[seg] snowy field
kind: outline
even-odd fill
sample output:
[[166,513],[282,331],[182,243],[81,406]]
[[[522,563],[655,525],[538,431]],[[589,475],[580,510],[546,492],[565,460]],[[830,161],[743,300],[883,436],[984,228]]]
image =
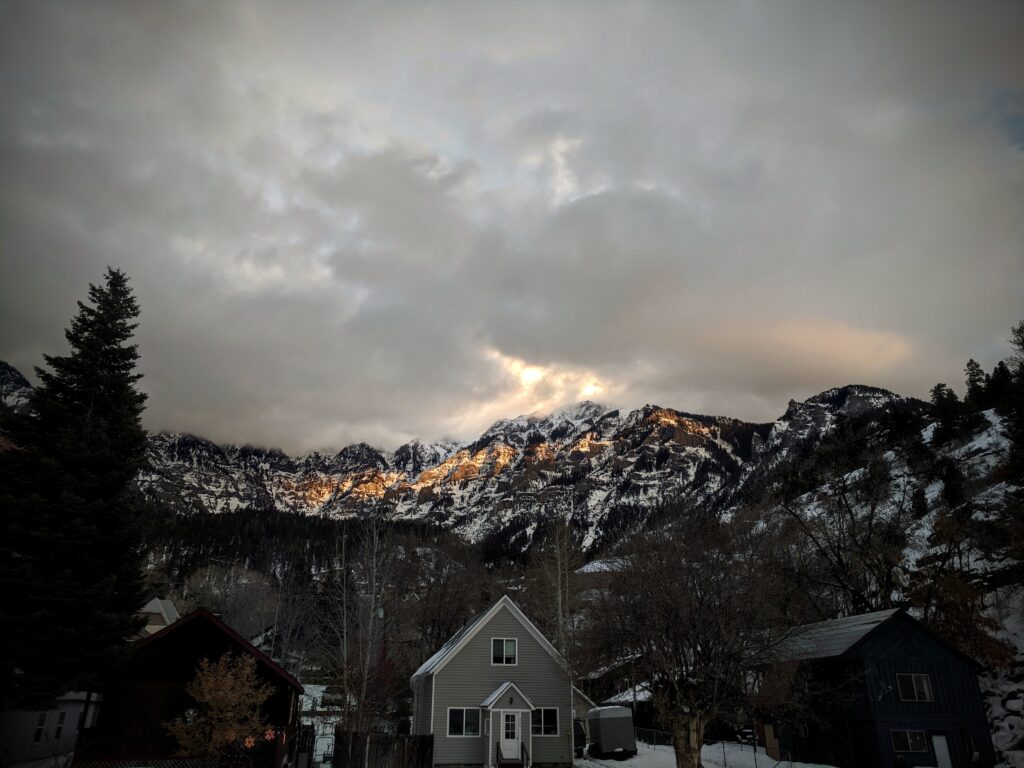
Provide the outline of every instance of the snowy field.
[[[777,762],[766,755],[763,747],[759,748],[755,757],[752,747],[731,743],[717,743],[702,747],[701,759],[704,768],[773,768]],[[611,759],[579,758],[574,761],[575,768],[675,768],[675,758],[673,750],[667,746],[652,747],[638,742],[638,754],[633,758],[621,761]],[[817,764],[782,761],[781,766],[786,768],[831,768]]]

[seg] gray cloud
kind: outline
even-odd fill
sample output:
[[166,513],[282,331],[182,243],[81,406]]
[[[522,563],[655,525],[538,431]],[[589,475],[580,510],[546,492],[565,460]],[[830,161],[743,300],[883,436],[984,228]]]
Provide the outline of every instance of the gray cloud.
[[108,262],[128,269],[144,309],[139,334],[152,429],[187,429],[222,441],[270,443],[296,452],[365,440],[389,447],[410,437],[471,436],[495,418],[587,396],[625,407],[650,402],[755,419],[776,417],[789,399],[848,382],[872,383],[921,397],[935,380],[956,381],[968,355],[992,366],[1024,304],[1024,164],[1016,106],[1024,93],[1024,12],[1018,4],[725,4],[624,3],[384,5],[312,3],[301,9],[264,3],[23,3],[0,3],[0,261],[0,356],[25,370],[63,347],[62,332],[76,301]]

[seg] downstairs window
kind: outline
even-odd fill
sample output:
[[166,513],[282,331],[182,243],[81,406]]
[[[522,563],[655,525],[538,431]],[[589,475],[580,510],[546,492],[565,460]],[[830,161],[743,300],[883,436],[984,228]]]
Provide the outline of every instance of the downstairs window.
[[914,730],[890,730],[892,744],[894,752],[917,752],[924,753],[928,751],[926,738],[924,731]]
[[476,708],[448,708],[448,736],[471,737],[480,736],[480,710]]

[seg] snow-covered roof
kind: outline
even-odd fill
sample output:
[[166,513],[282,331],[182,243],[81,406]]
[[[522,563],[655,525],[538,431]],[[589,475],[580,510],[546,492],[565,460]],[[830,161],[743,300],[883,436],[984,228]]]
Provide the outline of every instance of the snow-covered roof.
[[614,670],[618,669],[640,657],[640,653],[631,653],[616,660],[602,667],[582,675],[583,679],[590,680],[595,680]]
[[872,631],[898,613],[900,609],[891,609],[799,626],[793,629],[791,634],[771,653],[773,659],[781,661],[794,661],[812,659],[831,658],[841,656]]
[[644,683],[640,683],[603,700],[601,704],[629,704],[635,702],[645,702],[651,699],[652,693],[648,684]]
[[412,676],[412,680],[428,674],[436,673],[475,636],[478,631],[502,608],[507,608],[522,625],[557,662],[564,667],[566,663],[561,655],[509,597],[505,595],[488,609],[474,617],[461,629],[457,632],[434,654],[423,663]]

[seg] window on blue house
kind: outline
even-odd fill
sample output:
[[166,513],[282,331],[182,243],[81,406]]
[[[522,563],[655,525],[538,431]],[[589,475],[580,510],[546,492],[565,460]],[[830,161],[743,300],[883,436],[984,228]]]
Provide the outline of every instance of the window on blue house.
[[933,701],[933,694],[930,682],[930,678],[928,674],[909,674],[899,673],[897,676],[897,682],[899,691],[900,699],[904,701],[919,701],[928,702]]
[[910,730],[890,730],[892,744],[894,752],[928,752],[926,737],[924,731]]

